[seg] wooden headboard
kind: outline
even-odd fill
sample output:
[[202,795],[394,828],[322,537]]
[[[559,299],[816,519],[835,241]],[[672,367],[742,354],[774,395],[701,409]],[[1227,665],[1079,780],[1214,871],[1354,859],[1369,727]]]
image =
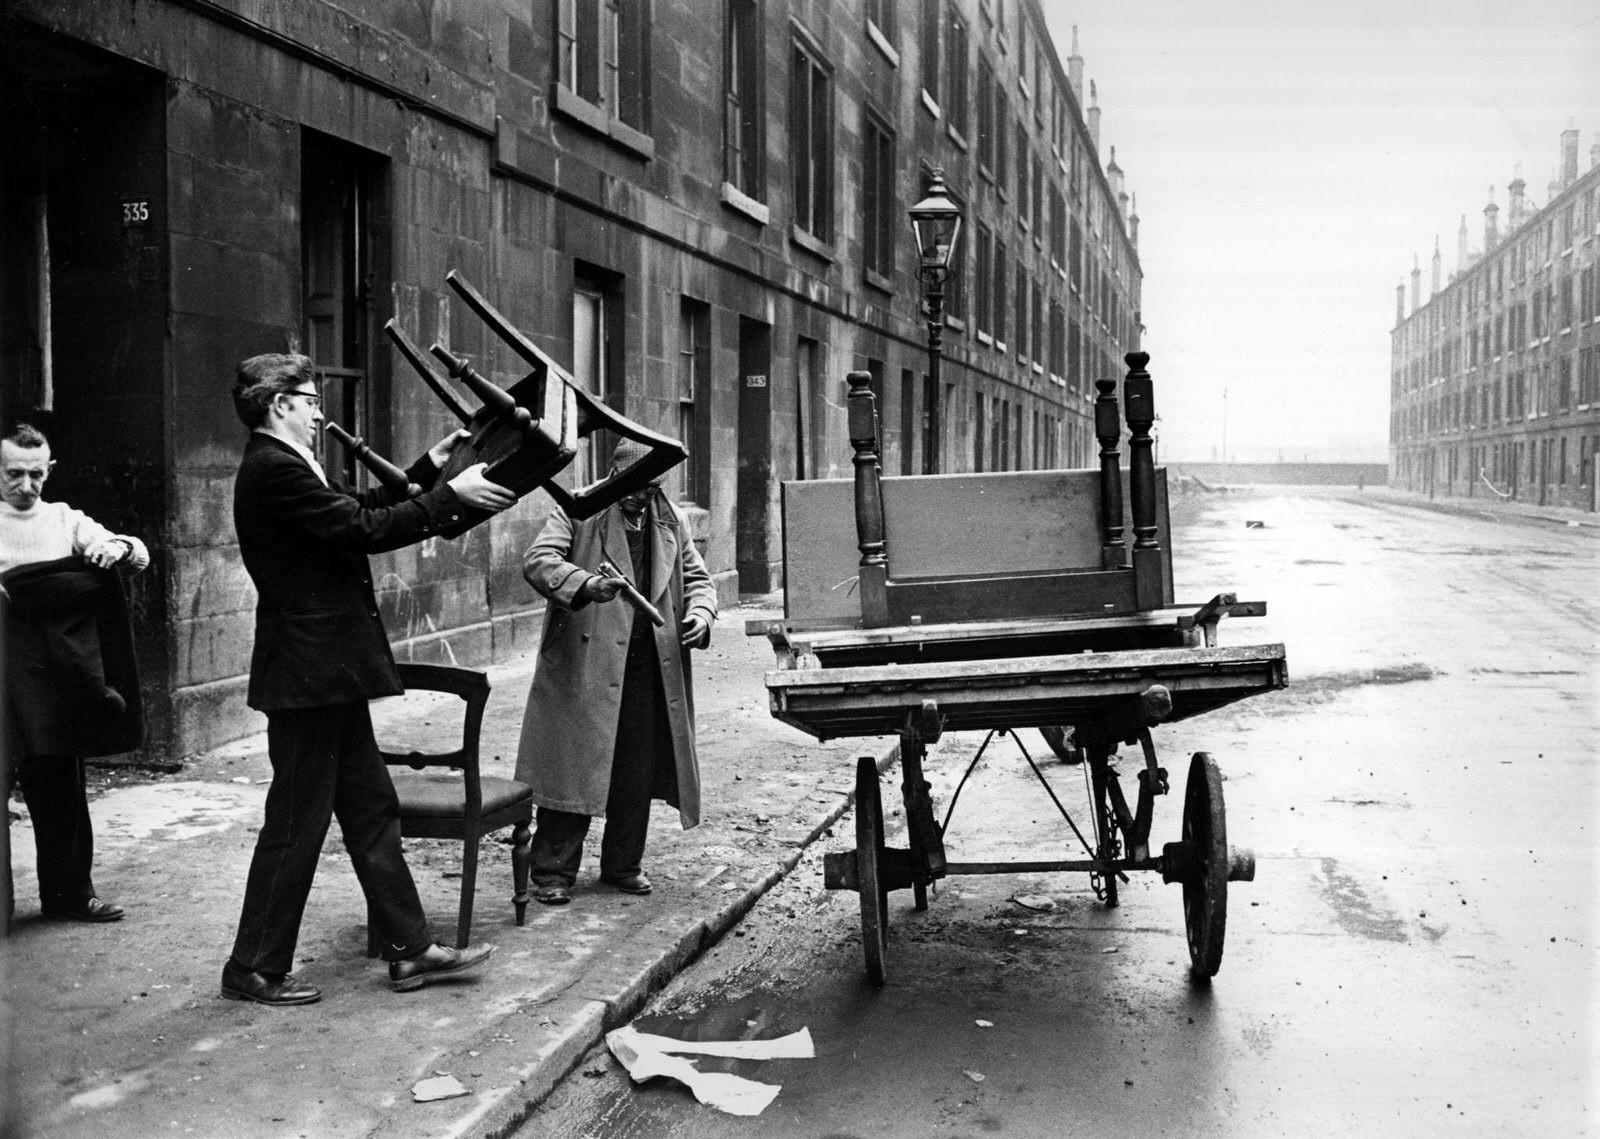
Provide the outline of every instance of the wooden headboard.
[[[881,479],[889,581],[910,581],[925,578],[973,579],[1000,575],[993,588],[1011,589],[1010,577],[1101,570],[1103,553],[1098,470],[1087,469],[891,477]],[[784,596],[786,617],[854,622],[861,618],[858,576],[860,551],[853,521],[853,479],[792,481],[783,484]],[[1163,553],[1162,574],[1169,604],[1171,579],[1165,470],[1157,470],[1159,537]],[[1013,609],[1003,616],[1028,616]],[[1027,581],[1014,586],[1026,591]]]
[[849,402],[855,478],[784,483],[785,615],[790,620],[814,620],[864,626],[1133,613],[1173,603],[1165,472],[1155,469],[1150,432],[1154,410],[1145,353],[1132,353],[1124,389],[1130,430],[1129,495],[1123,496],[1118,446],[1122,436],[1114,380],[1097,381],[1096,434],[1101,444],[1100,469],[883,477],[879,469],[877,411],[867,372],[849,374]]

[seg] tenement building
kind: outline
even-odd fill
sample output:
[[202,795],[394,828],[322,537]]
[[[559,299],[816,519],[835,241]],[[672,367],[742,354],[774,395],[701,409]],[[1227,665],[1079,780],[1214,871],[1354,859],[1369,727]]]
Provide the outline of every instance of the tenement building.
[[[1119,375],[1140,334],[1140,268],[1133,201],[1099,132],[1100,108],[1075,45],[1064,59],[1049,36],[1039,0],[296,0],[126,0],[116,3],[7,0],[0,16],[0,396],[7,412],[41,412],[61,465],[50,492],[150,544],[156,564],[132,584],[155,759],[190,754],[259,727],[243,704],[255,600],[235,547],[230,488],[244,437],[228,395],[236,362],[258,352],[302,350],[321,366],[325,414],[404,465],[454,422],[382,331],[391,318],[423,349],[436,341],[506,387],[527,368],[445,284],[454,269],[581,384],[642,425],[684,439],[692,458],[670,476],[725,599],[780,585],[781,482],[850,474],[845,374],[870,371],[881,403],[886,474],[1092,464],[1092,381]],[[541,491],[455,541],[435,540],[373,559],[384,617],[401,656],[485,664],[533,649],[540,607],[518,568],[551,503]],[[935,385],[909,210],[939,169],[964,214]],[[325,464],[359,481],[370,478],[333,444]]]
[[1484,214],[1481,250],[1472,249],[1465,216],[1458,232],[1457,272],[1441,285],[1441,252],[1433,251],[1430,293],[1423,299],[1420,264],[1411,269],[1408,312],[1406,282],[1397,287],[1395,327],[1392,334],[1390,477],[1392,485],[1433,495],[1477,497],[1600,510],[1596,465],[1600,438],[1600,144],[1591,146],[1588,171],[1579,173],[1579,132],[1570,128],[1562,134],[1558,170],[1541,207],[1530,201],[1520,171],[1509,184],[1504,226],[1492,190]]

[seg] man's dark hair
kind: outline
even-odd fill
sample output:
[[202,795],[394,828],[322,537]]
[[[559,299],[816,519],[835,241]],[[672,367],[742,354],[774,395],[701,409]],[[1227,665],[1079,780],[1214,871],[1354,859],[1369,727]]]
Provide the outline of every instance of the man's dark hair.
[[250,357],[239,364],[232,394],[237,415],[242,423],[251,430],[266,425],[268,408],[278,394],[302,389],[303,383],[316,381],[315,364],[305,355],[270,353]]
[[3,436],[4,441],[12,443],[15,447],[30,449],[48,446],[48,441],[43,432],[29,422],[17,422],[10,427]]

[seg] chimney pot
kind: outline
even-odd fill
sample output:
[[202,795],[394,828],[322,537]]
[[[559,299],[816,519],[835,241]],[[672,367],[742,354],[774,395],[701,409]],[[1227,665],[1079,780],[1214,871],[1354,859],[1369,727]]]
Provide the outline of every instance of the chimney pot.
[[1579,133],[1574,126],[1563,131],[1561,138],[1561,151],[1562,155],[1560,177],[1561,187],[1565,189],[1576,181],[1578,176],[1578,155]]

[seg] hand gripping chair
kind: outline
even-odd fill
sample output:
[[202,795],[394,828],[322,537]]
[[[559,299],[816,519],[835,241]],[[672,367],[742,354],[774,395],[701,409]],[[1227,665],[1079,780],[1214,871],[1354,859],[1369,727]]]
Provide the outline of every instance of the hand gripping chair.
[[[383,750],[400,803],[402,837],[452,839],[464,843],[456,948],[464,948],[469,943],[480,838],[508,826],[514,827],[512,855],[516,925],[525,924],[531,855],[532,790],[527,784],[506,778],[480,775],[479,736],[490,687],[484,672],[449,665],[402,662],[398,666],[402,682],[408,692],[432,691],[453,694],[465,701],[461,747],[447,753],[399,753]],[[368,956],[377,955],[377,936],[369,915]]]

